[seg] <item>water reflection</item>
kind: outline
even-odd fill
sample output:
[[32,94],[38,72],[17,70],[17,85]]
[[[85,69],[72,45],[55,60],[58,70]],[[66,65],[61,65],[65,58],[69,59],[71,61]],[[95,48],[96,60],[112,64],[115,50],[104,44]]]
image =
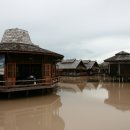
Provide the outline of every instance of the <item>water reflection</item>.
[[129,130],[130,128],[130,122],[129,124],[130,116],[130,105],[130,84],[107,83],[98,82],[85,82],[87,83],[82,83],[82,85],[69,83],[60,83],[61,89],[58,93],[61,97],[62,105],[63,103],[62,108],[60,112],[60,116],[62,116],[65,122],[65,130],[117,130]]
[[62,106],[60,98],[58,95],[50,95],[48,96],[32,97],[32,98],[12,100],[7,101],[0,101],[0,130],[64,130],[65,125],[63,120],[59,115],[59,108]]
[[108,93],[108,99],[104,99],[106,100],[104,102],[109,105],[111,105],[118,109],[119,110],[125,111],[130,110],[130,84],[126,83],[121,84],[117,83],[112,84],[108,83],[110,84],[103,84],[103,87],[107,89]]
[[130,103],[130,84],[125,83],[123,84],[113,83],[91,82],[84,82],[76,84],[64,83],[59,84],[61,87],[61,91],[57,91],[57,95],[55,94],[50,95],[46,96],[41,96],[22,99],[4,100],[0,100],[0,130],[65,130],[84,130],[88,129],[93,130],[117,130],[115,129],[122,130],[126,130],[130,128],[129,122],[130,118]]
[[84,82],[80,83],[59,83],[59,85],[63,90],[73,92],[81,92],[85,89],[97,89],[99,86],[99,82]]
[[102,83],[96,82],[98,83],[94,82],[95,83],[91,82],[89,84],[89,81],[84,89],[84,94],[87,94],[88,96],[97,100],[101,100],[104,101],[108,96],[108,91],[104,88],[102,87]]
[[59,83],[59,85],[62,89],[64,91],[77,93],[75,92],[82,92],[84,89],[87,83],[85,82],[81,82],[83,83]]
[[59,84],[62,89],[64,92],[79,93],[80,91],[81,95],[82,96],[86,96],[86,98],[95,98],[96,100],[101,99],[104,103],[108,105],[113,106],[117,109],[123,111],[125,111],[130,110],[130,84],[126,83],[121,83],[123,84],[117,83],[111,83],[95,82],[83,82],[78,84],[76,83],[61,83]]
[[81,90],[77,87],[77,84],[63,83],[59,83],[59,85],[62,89],[64,91],[73,92],[77,92]]

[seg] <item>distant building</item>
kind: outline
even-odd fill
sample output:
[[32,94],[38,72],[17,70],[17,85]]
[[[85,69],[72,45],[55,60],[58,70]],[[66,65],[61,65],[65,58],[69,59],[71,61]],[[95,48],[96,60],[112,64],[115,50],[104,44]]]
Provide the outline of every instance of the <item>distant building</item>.
[[69,59],[68,60],[64,60],[58,63],[57,64],[57,68],[59,75],[66,76],[80,76],[85,75],[84,72],[84,71],[86,68],[83,62],[81,61],[83,60]]
[[100,73],[102,73],[105,74],[103,73],[108,74],[109,67],[109,63],[108,62],[104,62],[100,64]]
[[41,89],[54,87],[58,81],[58,79],[56,73],[56,63],[61,60],[62,60],[63,56],[57,53],[47,50],[40,48],[39,46],[32,43],[28,33],[27,31],[16,28],[17,29],[10,29],[6,30],[3,36],[2,40],[0,44],[0,92],[22,91],[26,90]]
[[130,53],[129,53],[122,51],[120,52],[116,54],[114,54],[116,55],[105,60],[104,61],[108,63],[108,74],[111,76],[116,76],[129,77],[130,75]]
[[99,66],[97,62],[95,61],[87,60],[83,60],[83,62],[86,67],[86,74],[89,75],[93,75],[98,73],[99,71]]

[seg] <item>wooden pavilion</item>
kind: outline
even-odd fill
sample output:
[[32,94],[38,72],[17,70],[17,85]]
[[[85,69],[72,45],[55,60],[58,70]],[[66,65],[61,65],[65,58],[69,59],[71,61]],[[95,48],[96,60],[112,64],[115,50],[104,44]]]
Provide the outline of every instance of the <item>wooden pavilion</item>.
[[105,60],[104,61],[108,63],[108,74],[113,77],[113,76],[126,78],[130,77],[130,53],[129,53],[122,51],[120,52],[116,54],[114,54],[116,55]]
[[10,29],[6,30],[1,41],[0,46],[0,92],[1,92],[22,91],[27,90],[50,88],[54,87],[58,81],[58,78],[56,74],[56,63],[63,59],[63,55],[44,49],[40,48],[39,46],[32,43],[30,39],[30,37],[27,31],[16,28],[17,29]]

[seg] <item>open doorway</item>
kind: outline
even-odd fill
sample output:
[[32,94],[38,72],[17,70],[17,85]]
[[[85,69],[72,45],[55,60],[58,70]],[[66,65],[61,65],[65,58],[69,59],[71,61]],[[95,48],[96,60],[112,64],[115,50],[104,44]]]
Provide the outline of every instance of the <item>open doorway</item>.
[[27,80],[32,77],[34,77],[36,79],[42,79],[42,64],[17,64],[16,67],[16,80]]

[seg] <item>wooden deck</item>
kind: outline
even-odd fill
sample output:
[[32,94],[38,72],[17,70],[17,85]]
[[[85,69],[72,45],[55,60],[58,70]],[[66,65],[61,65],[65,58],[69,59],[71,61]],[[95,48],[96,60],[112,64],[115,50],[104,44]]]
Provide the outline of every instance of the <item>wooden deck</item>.
[[[0,86],[0,92],[8,93],[9,92],[23,91],[36,90],[41,90],[39,89],[43,90],[42,89],[52,88],[56,87],[59,80],[57,76],[56,78],[51,78],[51,82],[38,83],[34,84],[26,84],[27,81],[30,81],[28,82],[33,81],[35,80],[28,80],[16,81],[17,82],[21,82],[25,84],[19,85],[5,85],[7,86],[4,85]],[[0,81],[1,82],[5,83],[3,84],[8,83],[4,81]],[[7,82],[9,83],[7,84],[11,84],[11,82]],[[45,82],[45,79],[41,79],[44,80]]]

